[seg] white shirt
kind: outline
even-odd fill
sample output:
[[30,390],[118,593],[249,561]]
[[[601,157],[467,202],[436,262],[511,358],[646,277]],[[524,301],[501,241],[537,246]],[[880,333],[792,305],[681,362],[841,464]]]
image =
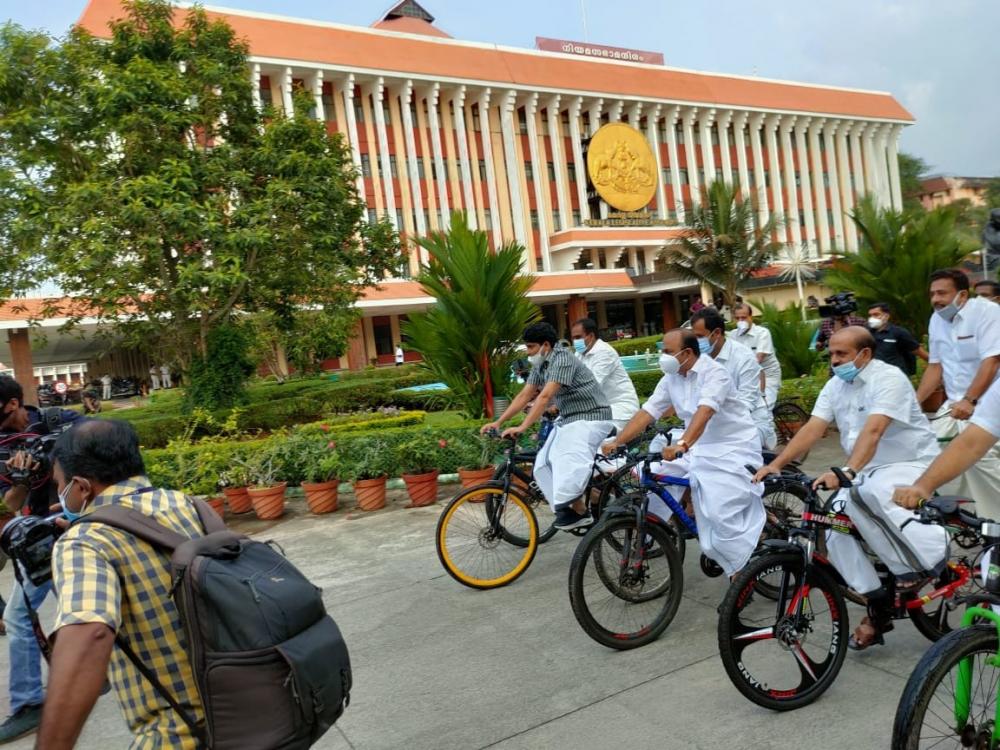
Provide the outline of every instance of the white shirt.
[[759,449],[759,438],[757,429],[751,419],[746,406],[738,399],[733,383],[725,367],[707,355],[702,355],[687,374],[664,375],[651,396],[641,408],[657,420],[672,406],[677,414],[687,425],[699,407],[708,405],[715,413],[709,421],[704,432],[692,448],[692,453],[698,453],[710,448],[717,454],[719,448],[755,446]]
[[580,355],[580,359],[590,371],[606,396],[612,411],[612,419],[628,421],[639,409],[639,400],[633,383],[626,371],[617,352],[603,340],[597,339],[591,348]]
[[101,377],[101,381],[102,385],[107,386],[108,386],[112,384],[112,379],[109,375],[105,375]]
[[727,339],[715,360],[724,366],[732,379],[736,392],[736,398],[745,404],[754,423],[768,431],[772,428],[772,415],[766,405],[760,386],[760,377],[761,367],[753,353],[748,347],[738,345]]
[[932,314],[929,326],[929,363],[941,365],[945,390],[949,399],[955,401],[960,400],[969,388],[982,361],[986,358],[1000,354],[1000,305],[982,298],[972,298],[962,307],[950,324],[936,313]]
[[937,440],[928,420],[917,403],[913,387],[906,375],[896,366],[875,359],[867,364],[851,384],[833,376],[821,391],[811,414],[829,423],[835,422],[840,433],[841,445],[847,455],[851,454],[865,424],[870,416],[876,414],[890,417],[892,421],[879,441],[874,455],[865,470],[896,463],[928,463],[940,453]]
[[404,362],[404,353],[402,349],[397,347],[395,351],[395,362]]
[[165,365],[164,365],[160,367],[160,370],[163,375],[165,375],[169,374],[169,367]]
[[741,333],[738,329],[727,332],[727,337],[731,340],[739,343],[749,348],[757,355],[765,355],[759,363],[765,374],[765,378],[769,384],[776,383],[780,385],[782,375],[781,368],[775,353],[772,337],[768,329],[760,325],[752,324],[746,331]]
[[985,430],[1000,440],[1000,380],[996,380],[979,401],[969,422]]

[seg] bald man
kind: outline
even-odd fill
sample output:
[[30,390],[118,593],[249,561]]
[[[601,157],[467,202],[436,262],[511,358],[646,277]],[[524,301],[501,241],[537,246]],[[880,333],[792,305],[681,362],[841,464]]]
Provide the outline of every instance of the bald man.
[[[895,487],[913,484],[939,453],[936,437],[918,403],[911,383],[898,367],[874,359],[876,342],[868,329],[852,325],[833,334],[828,343],[834,375],[822,389],[809,420],[775,460],[756,474],[756,481],[779,471],[793,459],[811,448],[834,422],[838,428],[843,449],[848,458],[841,470],[851,479],[854,489],[842,489],[837,498],[867,544],[902,584],[918,586],[924,579],[938,574],[946,562],[949,540],[943,527],[914,523],[903,525],[915,516],[914,512],[892,502]],[[826,534],[830,561],[853,589],[869,598],[868,614],[853,634],[849,644],[855,651],[883,641],[882,634],[892,628],[890,592],[885,590],[870,560],[855,537],[831,531]],[[818,477],[814,485],[837,489],[841,485],[834,472],[829,471]]]

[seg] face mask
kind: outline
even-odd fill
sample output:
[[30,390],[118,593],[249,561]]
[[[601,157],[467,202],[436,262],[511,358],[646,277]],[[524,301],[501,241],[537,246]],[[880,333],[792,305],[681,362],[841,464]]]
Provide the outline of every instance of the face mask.
[[713,348],[710,338],[705,338],[699,337],[698,341],[699,343],[699,349],[701,354],[709,354]]
[[586,343],[584,339],[580,338],[581,339],[574,339],[573,344],[575,351],[579,354],[583,354],[586,349]]
[[880,329],[884,324],[883,319],[876,317],[870,317],[868,320],[868,324],[870,328],[875,329]]
[[741,320],[737,322],[736,327],[737,331],[741,333],[746,332],[749,328],[749,322]]
[[679,372],[681,365],[677,357],[671,354],[661,354],[659,358],[659,365],[662,372],[667,375],[677,374]]
[[958,313],[961,307],[958,303],[958,294],[947,306],[936,311],[939,316],[947,322],[951,323]]
[[72,478],[67,484],[62,492],[58,496],[59,502],[62,509],[63,515],[66,519],[72,523],[81,517],[83,508],[81,507],[81,512],[75,512],[69,509],[66,503],[68,496],[74,481]]
[[546,356],[540,349],[539,352],[533,355],[528,356],[527,358],[532,367],[537,368],[541,366],[545,362]]
[[835,375],[848,383],[852,383],[860,372],[861,369],[855,363],[856,357],[854,361],[849,362],[838,365],[832,368]]

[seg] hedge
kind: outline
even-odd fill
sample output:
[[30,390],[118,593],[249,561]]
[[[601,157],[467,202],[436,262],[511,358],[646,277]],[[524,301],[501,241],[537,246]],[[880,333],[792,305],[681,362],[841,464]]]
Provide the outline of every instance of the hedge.
[[661,342],[663,338],[662,334],[638,338],[626,339],[608,342],[610,346],[623,356],[630,355],[637,353],[641,354],[645,353],[647,349],[652,353],[657,351],[657,343]]

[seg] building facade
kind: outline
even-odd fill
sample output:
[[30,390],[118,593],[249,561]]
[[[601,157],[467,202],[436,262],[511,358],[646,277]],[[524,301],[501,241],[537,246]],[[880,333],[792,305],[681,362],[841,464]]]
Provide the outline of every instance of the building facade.
[[991,178],[940,176],[935,176],[921,180],[921,191],[917,197],[925,209],[929,210],[961,200],[969,200],[972,206],[982,206],[986,204],[986,191]]
[[[405,239],[448,228],[451,211],[466,211],[472,226],[487,232],[493,244],[514,240],[527,247],[524,271],[537,277],[531,296],[562,331],[569,321],[590,314],[606,332],[652,333],[676,324],[699,289],[660,270],[656,257],[681,234],[686,207],[699,202],[700,188],[717,177],[739,186],[744,196],[755,196],[762,219],[776,213],[786,217],[778,238],[822,260],[835,249],[856,250],[858,238],[847,215],[861,194],[872,193],[882,206],[902,206],[896,142],[912,117],[890,94],[688,71],[657,65],[460,41],[441,31],[424,7],[405,0],[368,29],[240,11],[208,8],[209,15],[224,18],[250,46],[250,77],[257,105],[289,111],[297,86],[313,93],[312,113],[348,141],[358,174],[357,189],[366,200],[371,221],[386,215]],[[624,216],[593,196],[586,163],[587,141],[607,123],[625,123],[643,135],[655,160],[655,191],[647,205]],[[423,258],[413,244],[406,264],[358,303],[365,315],[342,366],[358,368],[372,362],[390,364],[405,315],[425,308],[431,301],[411,279]],[[122,14],[119,0],[91,0],[79,23],[96,35],[107,35],[108,22]]]

